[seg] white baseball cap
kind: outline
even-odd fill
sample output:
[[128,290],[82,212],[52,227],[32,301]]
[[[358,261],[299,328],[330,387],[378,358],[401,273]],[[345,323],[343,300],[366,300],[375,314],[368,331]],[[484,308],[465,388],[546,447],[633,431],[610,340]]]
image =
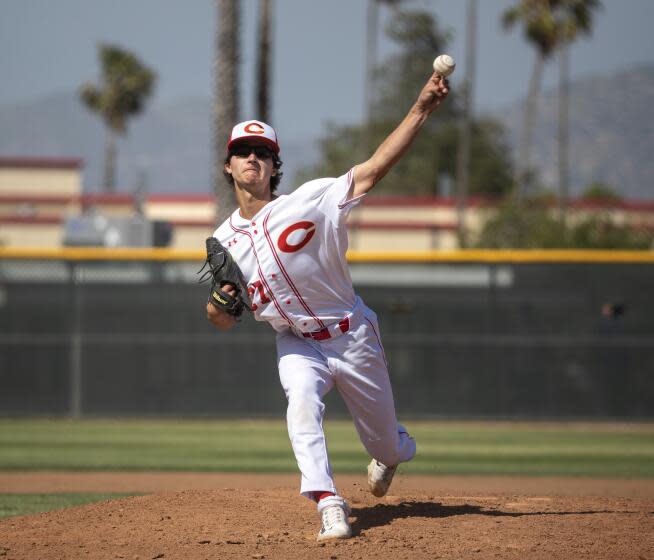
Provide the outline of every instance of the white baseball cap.
[[242,140],[251,139],[257,139],[261,140],[272,148],[277,155],[280,150],[275,130],[269,125],[263,122],[255,120],[250,120],[239,123],[233,127],[226,149],[230,150],[234,144]]

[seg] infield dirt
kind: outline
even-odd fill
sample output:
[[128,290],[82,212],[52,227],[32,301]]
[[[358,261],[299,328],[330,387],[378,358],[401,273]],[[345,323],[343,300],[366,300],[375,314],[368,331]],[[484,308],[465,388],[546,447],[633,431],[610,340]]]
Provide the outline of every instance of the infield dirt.
[[388,558],[393,560],[445,558],[654,559],[654,481],[486,477],[398,477],[386,498],[376,500],[366,490],[364,477],[339,477],[340,490],[352,506],[353,539],[319,545],[315,539],[320,524],[313,504],[297,495],[297,476],[165,473],[0,473],[0,492],[155,492],[150,494],[0,521],[0,558],[5,559],[185,559],[349,559]]

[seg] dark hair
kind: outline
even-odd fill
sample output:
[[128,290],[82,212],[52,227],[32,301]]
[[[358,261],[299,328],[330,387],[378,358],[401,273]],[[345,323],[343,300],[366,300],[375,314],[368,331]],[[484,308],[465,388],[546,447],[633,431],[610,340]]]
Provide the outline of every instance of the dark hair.
[[[271,193],[274,193],[281,180],[283,173],[281,169],[283,162],[278,156],[278,155],[272,152],[273,168],[278,172],[273,176],[271,176],[270,183],[270,189]],[[234,184],[234,180],[232,174],[227,172],[223,166],[223,173],[229,184],[233,186]],[[232,152],[228,152],[223,163],[228,165],[233,154]]]

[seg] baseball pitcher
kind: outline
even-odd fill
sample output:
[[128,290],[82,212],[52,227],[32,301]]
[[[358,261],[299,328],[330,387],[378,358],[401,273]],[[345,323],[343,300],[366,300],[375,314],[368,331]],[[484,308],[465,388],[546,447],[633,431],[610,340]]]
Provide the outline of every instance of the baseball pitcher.
[[351,413],[361,441],[372,459],[368,467],[368,484],[373,496],[385,496],[398,464],[412,459],[417,451],[415,442],[396,418],[394,401],[376,315],[354,292],[345,256],[348,245],[347,215],[407,151],[426,119],[448,97],[448,81],[434,71],[404,119],[369,158],[339,177],[311,180],[285,196],[275,194],[281,177],[280,147],[274,128],[255,119],[237,124],[230,135],[223,171],[234,188],[238,207],[207,242],[207,261],[213,281],[206,309],[209,321],[222,331],[234,327],[243,310],[250,309],[257,321],[268,321],[276,333],[279,376],[288,401],[287,418],[288,432],[301,474],[301,494],[316,501],[322,524],[317,540],[350,538],[349,506],[338,493],[329,460],[322,421],[324,413],[323,397],[335,386]]

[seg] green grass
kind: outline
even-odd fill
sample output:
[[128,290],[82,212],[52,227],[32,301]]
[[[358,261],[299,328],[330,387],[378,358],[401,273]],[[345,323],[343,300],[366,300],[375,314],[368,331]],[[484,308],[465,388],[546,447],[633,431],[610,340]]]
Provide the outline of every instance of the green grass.
[[[143,420],[85,420],[81,421],[0,419],[0,470],[123,470],[269,472],[296,472],[297,468],[291,449],[284,420],[149,421]],[[409,428],[418,443],[418,457],[405,467],[405,472],[415,474],[444,474],[574,476],[631,478],[654,478],[654,424],[629,424],[433,422],[408,422]],[[326,429],[333,468],[339,473],[361,473],[368,459],[350,421],[326,421]]]
[[[148,471],[298,472],[283,420],[157,421],[135,420],[6,420],[0,420],[0,470],[11,471],[21,470]],[[636,424],[429,422],[408,422],[410,429],[418,444],[418,456],[403,470],[413,474],[575,476],[629,478],[654,478],[654,424]],[[67,494],[0,494],[0,518],[74,506],[124,496],[128,494]],[[350,421],[327,421],[326,429],[333,467],[339,473],[362,473],[368,460]]]
[[0,518],[14,516],[31,514],[107,500],[113,499],[126,496],[131,494],[63,493],[65,494],[0,494]]

